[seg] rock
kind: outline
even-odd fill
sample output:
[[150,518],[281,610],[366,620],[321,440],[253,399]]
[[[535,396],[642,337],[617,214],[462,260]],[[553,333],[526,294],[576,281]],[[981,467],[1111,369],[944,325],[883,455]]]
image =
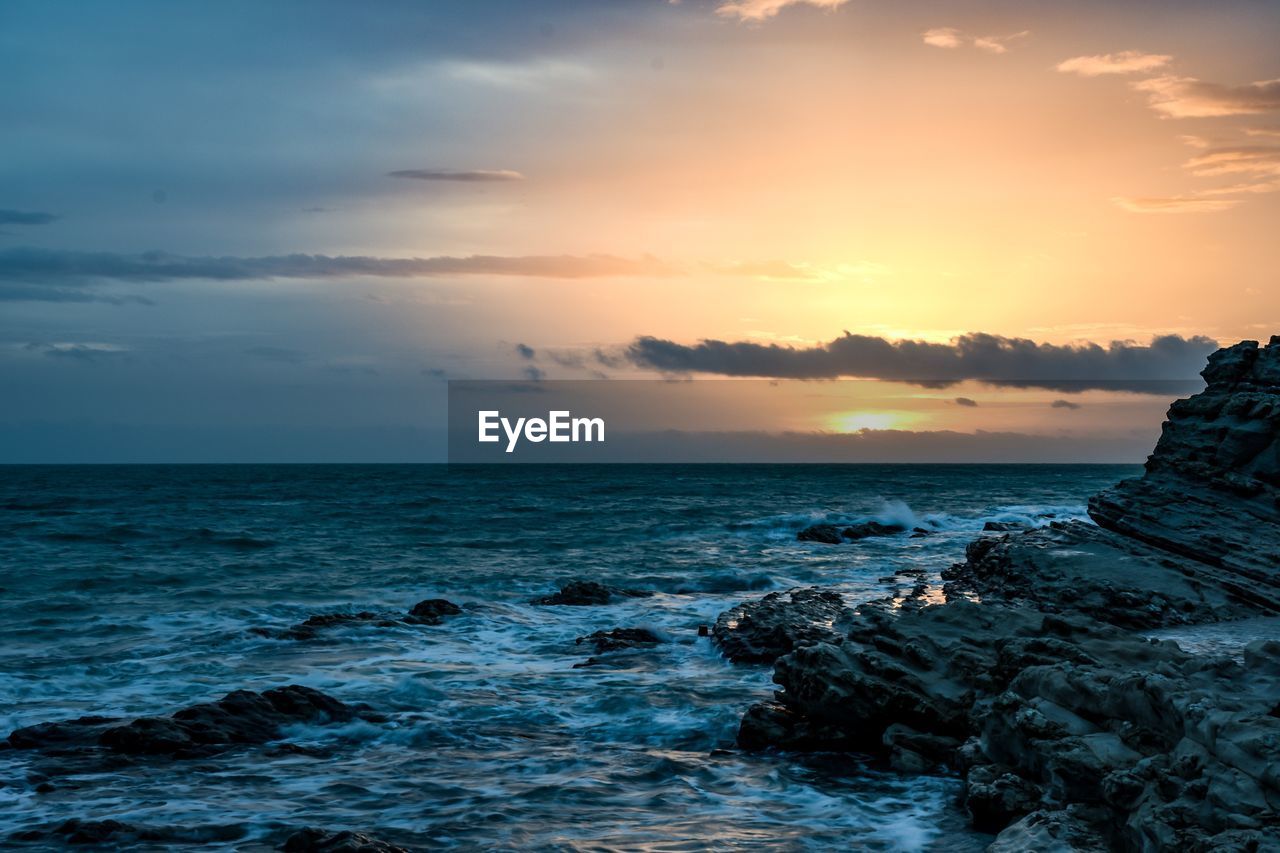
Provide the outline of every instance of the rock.
[[643,628],[619,628],[608,631],[597,631],[589,635],[576,638],[575,644],[589,643],[593,645],[597,654],[639,648],[651,647],[661,642],[660,638],[650,630]]
[[532,603],[539,605],[563,605],[584,606],[608,604],[620,597],[644,597],[651,596],[653,592],[619,588],[605,585],[595,581],[573,580],[566,584],[556,593],[536,599]]
[[966,775],[965,806],[974,828],[986,832],[998,832],[1017,820],[1037,810],[1041,805],[1042,793],[1039,787],[1008,769],[998,765],[984,765],[973,769]]
[[444,599],[428,599],[419,602],[410,610],[408,619],[404,620],[417,624],[434,625],[439,624],[445,616],[457,615],[462,613],[462,609],[457,605]]
[[1261,639],[1246,647],[1242,660],[1190,655],[1171,642],[1150,640],[1136,632],[1157,627],[1263,616],[1280,612],[1280,337],[1264,348],[1248,342],[1214,354],[1205,373],[1206,391],[1174,404],[1144,473],[1091,499],[1092,524],[1072,521],[980,538],[968,546],[965,561],[944,571],[946,604],[886,602],[865,605],[777,659],[775,700],[750,707],[739,729],[743,748],[850,749],[873,753],[903,772],[928,772],[945,761],[965,776],[965,805],[976,827],[999,834],[989,850],[1254,851],[1280,848],[1280,641]]
[[291,640],[313,640],[327,629],[350,626],[372,626],[385,628],[408,625],[425,625],[432,626],[440,624],[445,616],[461,614],[461,608],[445,599],[428,599],[418,603],[404,616],[381,614],[369,611],[313,615],[302,622],[281,630],[259,627],[249,629],[253,634],[274,639]]
[[364,834],[350,831],[332,831],[309,827],[298,831],[289,836],[279,849],[288,853],[410,853],[407,849]]
[[1128,480],[1091,498],[1088,514],[1101,527],[1150,545],[1193,566],[1198,580],[1255,607],[1280,612],[1280,464],[1280,337],[1263,348],[1250,340],[1213,354],[1202,375],[1208,384],[1204,392],[1172,404],[1160,438],[1140,478]]
[[719,615],[712,629],[713,638],[727,658],[735,662],[770,662],[798,647],[824,641],[839,641],[840,634],[831,626],[849,613],[838,593],[813,587],[771,593],[754,602],[745,602]]
[[907,531],[907,526],[895,523],[884,524],[873,520],[858,523],[845,527],[840,534],[843,539],[854,541],[870,537],[894,535]]
[[317,690],[297,685],[258,692],[244,690],[235,691],[214,702],[198,704],[181,710],[168,717],[142,717],[123,724],[116,718],[90,717],[62,723],[41,724],[16,730],[8,736],[10,745],[16,748],[49,750],[100,746],[112,752],[134,755],[166,755],[176,758],[199,757],[216,753],[236,745],[261,744],[281,737],[281,727],[294,723],[320,723],[349,721],[357,718],[378,719],[362,706],[347,705]]
[[989,521],[984,524],[983,529],[984,532],[1008,532],[1028,529],[1030,526],[1022,522]]
[[261,744],[280,737],[282,725],[294,723],[322,723],[351,721],[360,715],[359,710],[313,689],[298,685],[270,689],[259,693],[246,690],[235,691],[215,702],[199,704],[179,711],[169,717],[142,717],[126,725],[107,729],[99,739],[100,744],[114,751],[133,754],[160,754],[182,757],[207,754],[238,744]]
[[[838,525],[828,524],[813,525],[800,531],[797,535],[798,541],[809,541],[827,544],[840,544],[847,541],[856,541],[868,537],[894,535],[907,531],[907,526],[894,523],[886,524],[871,520],[848,525],[842,528]],[[915,532],[925,536],[929,531],[916,527]]]
[[815,542],[826,544],[841,544],[843,540],[840,533],[840,529],[837,525],[827,524],[821,524],[804,528],[797,535],[797,540]]

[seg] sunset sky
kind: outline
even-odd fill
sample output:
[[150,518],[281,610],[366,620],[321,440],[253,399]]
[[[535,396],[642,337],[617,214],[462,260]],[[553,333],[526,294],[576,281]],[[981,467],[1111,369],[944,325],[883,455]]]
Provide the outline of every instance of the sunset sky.
[[873,2],[869,0],[614,0],[607,2],[7,3],[0,5],[0,325],[0,460],[440,458],[446,380],[695,377],[946,379],[965,384],[872,407],[897,419],[816,417],[810,428],[1038,432],[1151,443],[1168,398],[1131,389],[1072,392],[1034,381],[1192,379],[1214,344],[1280,333],[1280,5],[1270,2]]

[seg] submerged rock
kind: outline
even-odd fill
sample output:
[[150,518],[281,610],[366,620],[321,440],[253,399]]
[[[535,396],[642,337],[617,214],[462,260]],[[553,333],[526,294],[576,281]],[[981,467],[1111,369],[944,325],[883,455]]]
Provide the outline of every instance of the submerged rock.
[[333,831],[309,827],[298,831],[289,836],[279,849],[287,853],[410,853],[407,849],[362,833],[347,831]]
[[249,629],[253,634],[274,639],[297,640],[313,640],[327,629],[351,626],[369,626],[385,628],[408,625],[425,625],[432,626],[440,624],[445,616],[456,615],[462,612],[459,606],[444,599],[428,599],[418,603],[405,615],[391,615],[365,611],[350,613],[318,614],[285,629],[275,629],[256,627]]
[[116,718],[91,717],[59,723],[40,724],[19,729],[9,735],[9,745],[21,749],[65,749],[98,746],[112,752],[134,755],[165,755],[177,758],[202,757],[239,745],[262,744],[282,737],[282,727],[289,724],[344,722],[359,718],[378,719],[363,706],[348,705],[312,688],[291,685],[260,692],[244,690],[235,691],[214,702],[198,704],[181,710],[168,717],[142,717],[126,723]]
[[533,603],[539,605],[561,605],[584,606],[609,604],[617,598],[636,597],[648,597],[654,593],[647,591],[626,589],[605,585],[595,581],[573,580],[566,584],[556,593],[535,599]]
[[824,641],[838,641],[841,634],[833,627],[836,622],[849,614],[841,596],[833,591],[812,587],[771,593],[754,602],[745,602],[719,615],[712,629],[713,639],[729,659],[736,662],[770,662],[798,647]]
[[416,604],[409,612],[408,621],[418,624],[435,625],[439,624],[445,616],[457,615],[463,612],[459,606],[445,599],[427,599]]
[[589,643],[593,645],[597,654],[639,648],[651,647],[661,642],[661,638],[651,631],[644,628],[619,628],[608,631],[597,631],[589,635],[576,638],[575,644]]
[[976,827],[999,834],[989,850],[1280,850],[1280,641],[1257,640],[1237,660],[1190,655],[1173,643],[1145,639],[1136,629],[1258,616],[1280,611],[1280,337],[1263,349],[1250,341],[1211,356],[1203,393],[1175,403],[1145,473],[1090,500],[1091,524],[1073,521],[981,538],[968,546],[965,561],[943,572],[947,604],[909,608],[873,603],[777,659],[773,679],[783,689],[745,713],[738,735],[743,748],[850,749],[874,753],[904,772],[925,772],[944,762],[965,776],[965,806]]

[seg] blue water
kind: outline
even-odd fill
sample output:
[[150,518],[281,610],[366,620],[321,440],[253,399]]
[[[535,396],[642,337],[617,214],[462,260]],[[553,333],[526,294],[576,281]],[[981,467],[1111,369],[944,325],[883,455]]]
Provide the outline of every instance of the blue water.
[[[302,683],[387,713],[388,722],[294,729],[288,740],[315,749],[291,754],[250,747],[194,762],[150,761],[49,779],[46,791],[28,752],[0,751],[0,839],[76,817],[159,827],[221,827],[230,849],[267,849],[303,825],[357,829],[409,846],[502,849],[980,849],[989,839],[967,831],[953,804],[958,783],[947,776],[904,778],[855,757],[728,754],[742,710],[770,694],[770,666],[730,665],[696,629],[733,603],[796,585],[827,584],[859,602],[910,588],[914,578],[889,579],[900,569],[923,568],[932,584],[987,521],[1080,518],[1088,495],[1138,469],[1126,466],[503,466],[218,466],[0,467],[0,736],[21,725],[86,715],[162,714],[239,689]],[[430,596],[457,601],[465,612],[437,626],[339,627],[308,641],[271,639],[250,630],[285,628],[313,614],[365,610],[399,613]],[[891,537],[838,546],[799,543],[794,534],[808,523],[895,518],[936,532],[925,538]],[[657,594],[600,607],[538,607],[528,602],[576,576],[650,590]],[[601,628],[647,626],[668,640],[654,649],[609,655],[606,665],[574,669],[591,654],[573,639]]]

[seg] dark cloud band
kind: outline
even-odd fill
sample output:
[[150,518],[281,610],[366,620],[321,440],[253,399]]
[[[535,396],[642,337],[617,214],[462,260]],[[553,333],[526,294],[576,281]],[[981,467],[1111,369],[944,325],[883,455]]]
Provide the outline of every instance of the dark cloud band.
[[1116,342],[1108,344],[1060,345],[979,333],[966,334],[946,343],[907,340],[891,341],[885,338],[848,334],[815,347],[799,348],[751,342],[704,340],[691,346],[653,337],[639,337],[627,348],[627,359],[637,366],[675,374],[699,373],[729,376],[803,379],[866,378],[901,381],[937,387],[969,379],[998,385],[1049,388],[1068,392],[1101,389],[1164,393],[1168,383],[1194,379],[1208,354],[1218,345],[1207,337],[1159,336],[1147,344]]

